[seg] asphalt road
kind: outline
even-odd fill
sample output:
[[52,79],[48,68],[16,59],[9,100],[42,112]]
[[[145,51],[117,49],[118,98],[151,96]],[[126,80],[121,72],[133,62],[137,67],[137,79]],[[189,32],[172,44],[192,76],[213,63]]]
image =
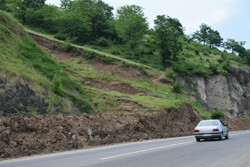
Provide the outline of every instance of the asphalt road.
[[223,141],[216,140],[196,142],[194,136],[190,136],[177,138],[164,139],[132,143],[121,144],[112,146],[101,147],[92,149],[67,152],[45,155],[12,160],[2,161],[0,163],[0,167],[250,167],[250,131],[239,131],[237,132],[231,132],[228,140],[221,140]]

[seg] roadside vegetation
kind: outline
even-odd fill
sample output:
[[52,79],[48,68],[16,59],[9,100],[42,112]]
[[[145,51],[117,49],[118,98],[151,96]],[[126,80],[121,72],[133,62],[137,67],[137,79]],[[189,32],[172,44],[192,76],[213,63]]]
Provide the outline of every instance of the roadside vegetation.
[[[23,29],[19,32],[13,29],[14,34],[8,32],[9,30],[1,25],[2,39],[8,38],[11,42],[11,38],[5,37],[6,33],[12,35],[18,49],[12,48],[7,48],[8,43],[1,44],[4,49],[3,55],[16,55],[21,54],[22,59],[18,60],[12,56],[11,60],[2,60],[6,66],[1,66],[2,69],[20,76],[28,80],[35,81],[47,87],[53,92],[53,96],[60,97],[66,97],[74,102],[84,112],[91,113],[94,111],[109,111],[109,105],[117,105],[114,99],[118,97],[135,101],[147,106],[151,109],[162,109],[166,107],[178,106],[183,102],[190,102],[201,111],[201,107],[190,101],[182,95],[184,93],[183,86],[177,79],[178,75],[199,76],[203,76],[207,77],[214,74],[227,74],[231,66],[239,66],[249,70],[250,58],[250,50],[243,47],[246,42],[232,39],[223,40],[219,32],[207,25],[202,23],[198,30],[190,36],[187,36],[182,25],[177,18],[173,18],[169,16],[161,15],[157,16],[154,21],[155,25],[154,28],[150,29],[142,8],[136,5],[128,5],[120,7],[117,11],[113,11],[113,7],[101,0],[97,1],[89,0],[61,0],[61,7],[45,4],[46,0],[0,0],[1,9],[15,16],[26,28],[28,32],[42,36],[61,44],[65,52],[68,52],[74,61],[61,61],[60,63],[51,57],[51,53],[41,51],[26,34]],[[97,71],[93,72],[94,67],[90,65],[97,58],[104,63],[114,65],[121,63],[125,66],[139,69],[149,76],[156,75],[155,69],[166,72],[164,80],[173,86],[158,86],[149,79],[127,79],[114,75],[110,75]],[[121,92],[107,91],[92,87],[85,83],[85,85],[80,84],[84,78],[89,78],[103,82],[108,82],[117,81],[128,84],[137,89],[151,93],[151,95],[125,95]],[[63,70],[67,68],[78,74],[72,76]],[[203,111],[202,115],[206,117],[212,116]],[[6,64],[15,62],[16,66],[10,66]],[[105,97],[111,101],[105,100],[99,97]],[[23,34],[15,34],[22,32]],[[75,91],[79,93],[71,93]]]
[[1,0],[1,9],[12,13],[23,23],[34,30],[53,35],[56,39],[65,40],[68,44],[73,43],[86,46],[95,49],[147,65],[162,70],[169,66],[178,74],[207,76],[218,73],[226,73],[231,65],[242,65],[246,67],[250,64],[250,51],[244,47],[245,42],[232,39],[223,40],[219,32],[203,22],[198,30],[190,36],[186,35],[182,25],[177,18],[173,18],[169,16],[159,15],[155,20],[155,28],[149,29],[147,21],[142,8],[136,5],[129,5],[123,6],[114,11],[113,7],[103,1],[83,0],[62,0],[60,7],[45,4],[46,0],[39,1],[19,0]]

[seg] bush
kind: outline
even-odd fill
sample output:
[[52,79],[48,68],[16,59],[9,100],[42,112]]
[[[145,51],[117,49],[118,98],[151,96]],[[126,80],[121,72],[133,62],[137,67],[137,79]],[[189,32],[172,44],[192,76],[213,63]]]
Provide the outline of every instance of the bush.
[[195,62],[190,62],[182,61],[184,62],[179,62],[179,63],[174,65],[174,71],[179,74],[185,74],[190,76],[194,76],[195,75],[208,77],[209,76],[212,74],[211,70],[207,69],[203,64]]
[[68,38],[64,43],[62,47],[63,47],[64,51],[68,52],[69,51],[73,48],[72,47],[71,42]]
[[211,119],[223,119],[224,117],[224,112],[218,109],[216,109],[212,112],[211,117]]
[[218,73],[218,69],[219,65],[217,64],[211,64],[213,63],[209,64],[209,65],[208,69],[212,71],[211,72],[214,74],[217,74]]
[[89,59],[93,59],[95,57],[95,53],[92,51],[86,51],[84,55],[85,58]]
[[63,90],[62,82],[61,79],[55,76],[53,82],[53,89],[52,89],[54,93],[59,94],[57,95],[61,95]]
[[63,33],[58,33],[54,35],[55,38],[61,40],[66,40],[68,37],[68,35]]
[[184,85],[181,83],[177,81],[176,81],[173,86],[173,91],[176,93],[182,93],[183,91]]
[[101,37],[97,39],[96,38],[95,44],[102,47],[106,47],[109,46],[110,42],[107,38]]
[[104,55],[99,55],[99,59],[103,62],[109,64],[115,64],[115,59],[111,57]]

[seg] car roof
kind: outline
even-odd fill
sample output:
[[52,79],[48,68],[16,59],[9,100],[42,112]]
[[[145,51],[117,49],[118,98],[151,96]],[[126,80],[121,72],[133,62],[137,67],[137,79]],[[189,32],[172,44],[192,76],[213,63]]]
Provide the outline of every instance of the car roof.
[[213,119],[209,120],[201,120],[201,122],[205,121],[203,122],[208,121],[221,121],[217,119]]

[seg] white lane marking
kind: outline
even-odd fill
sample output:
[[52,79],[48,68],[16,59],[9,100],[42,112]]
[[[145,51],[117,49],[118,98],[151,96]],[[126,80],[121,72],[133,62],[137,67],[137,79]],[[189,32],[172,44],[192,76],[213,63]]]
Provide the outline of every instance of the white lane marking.
[[130,155],[142,153],[151,151],[163,149],[176,147],[189,144],[192,143],[194,143],[194,141],[190,141],[188,142],[180,143],[169,145],[158,147],[148,149],[132,152],[126,153],[112,156],[108,157],[100,158],[100,160],[104,160],[116,158],[121,157],[128,156]]

